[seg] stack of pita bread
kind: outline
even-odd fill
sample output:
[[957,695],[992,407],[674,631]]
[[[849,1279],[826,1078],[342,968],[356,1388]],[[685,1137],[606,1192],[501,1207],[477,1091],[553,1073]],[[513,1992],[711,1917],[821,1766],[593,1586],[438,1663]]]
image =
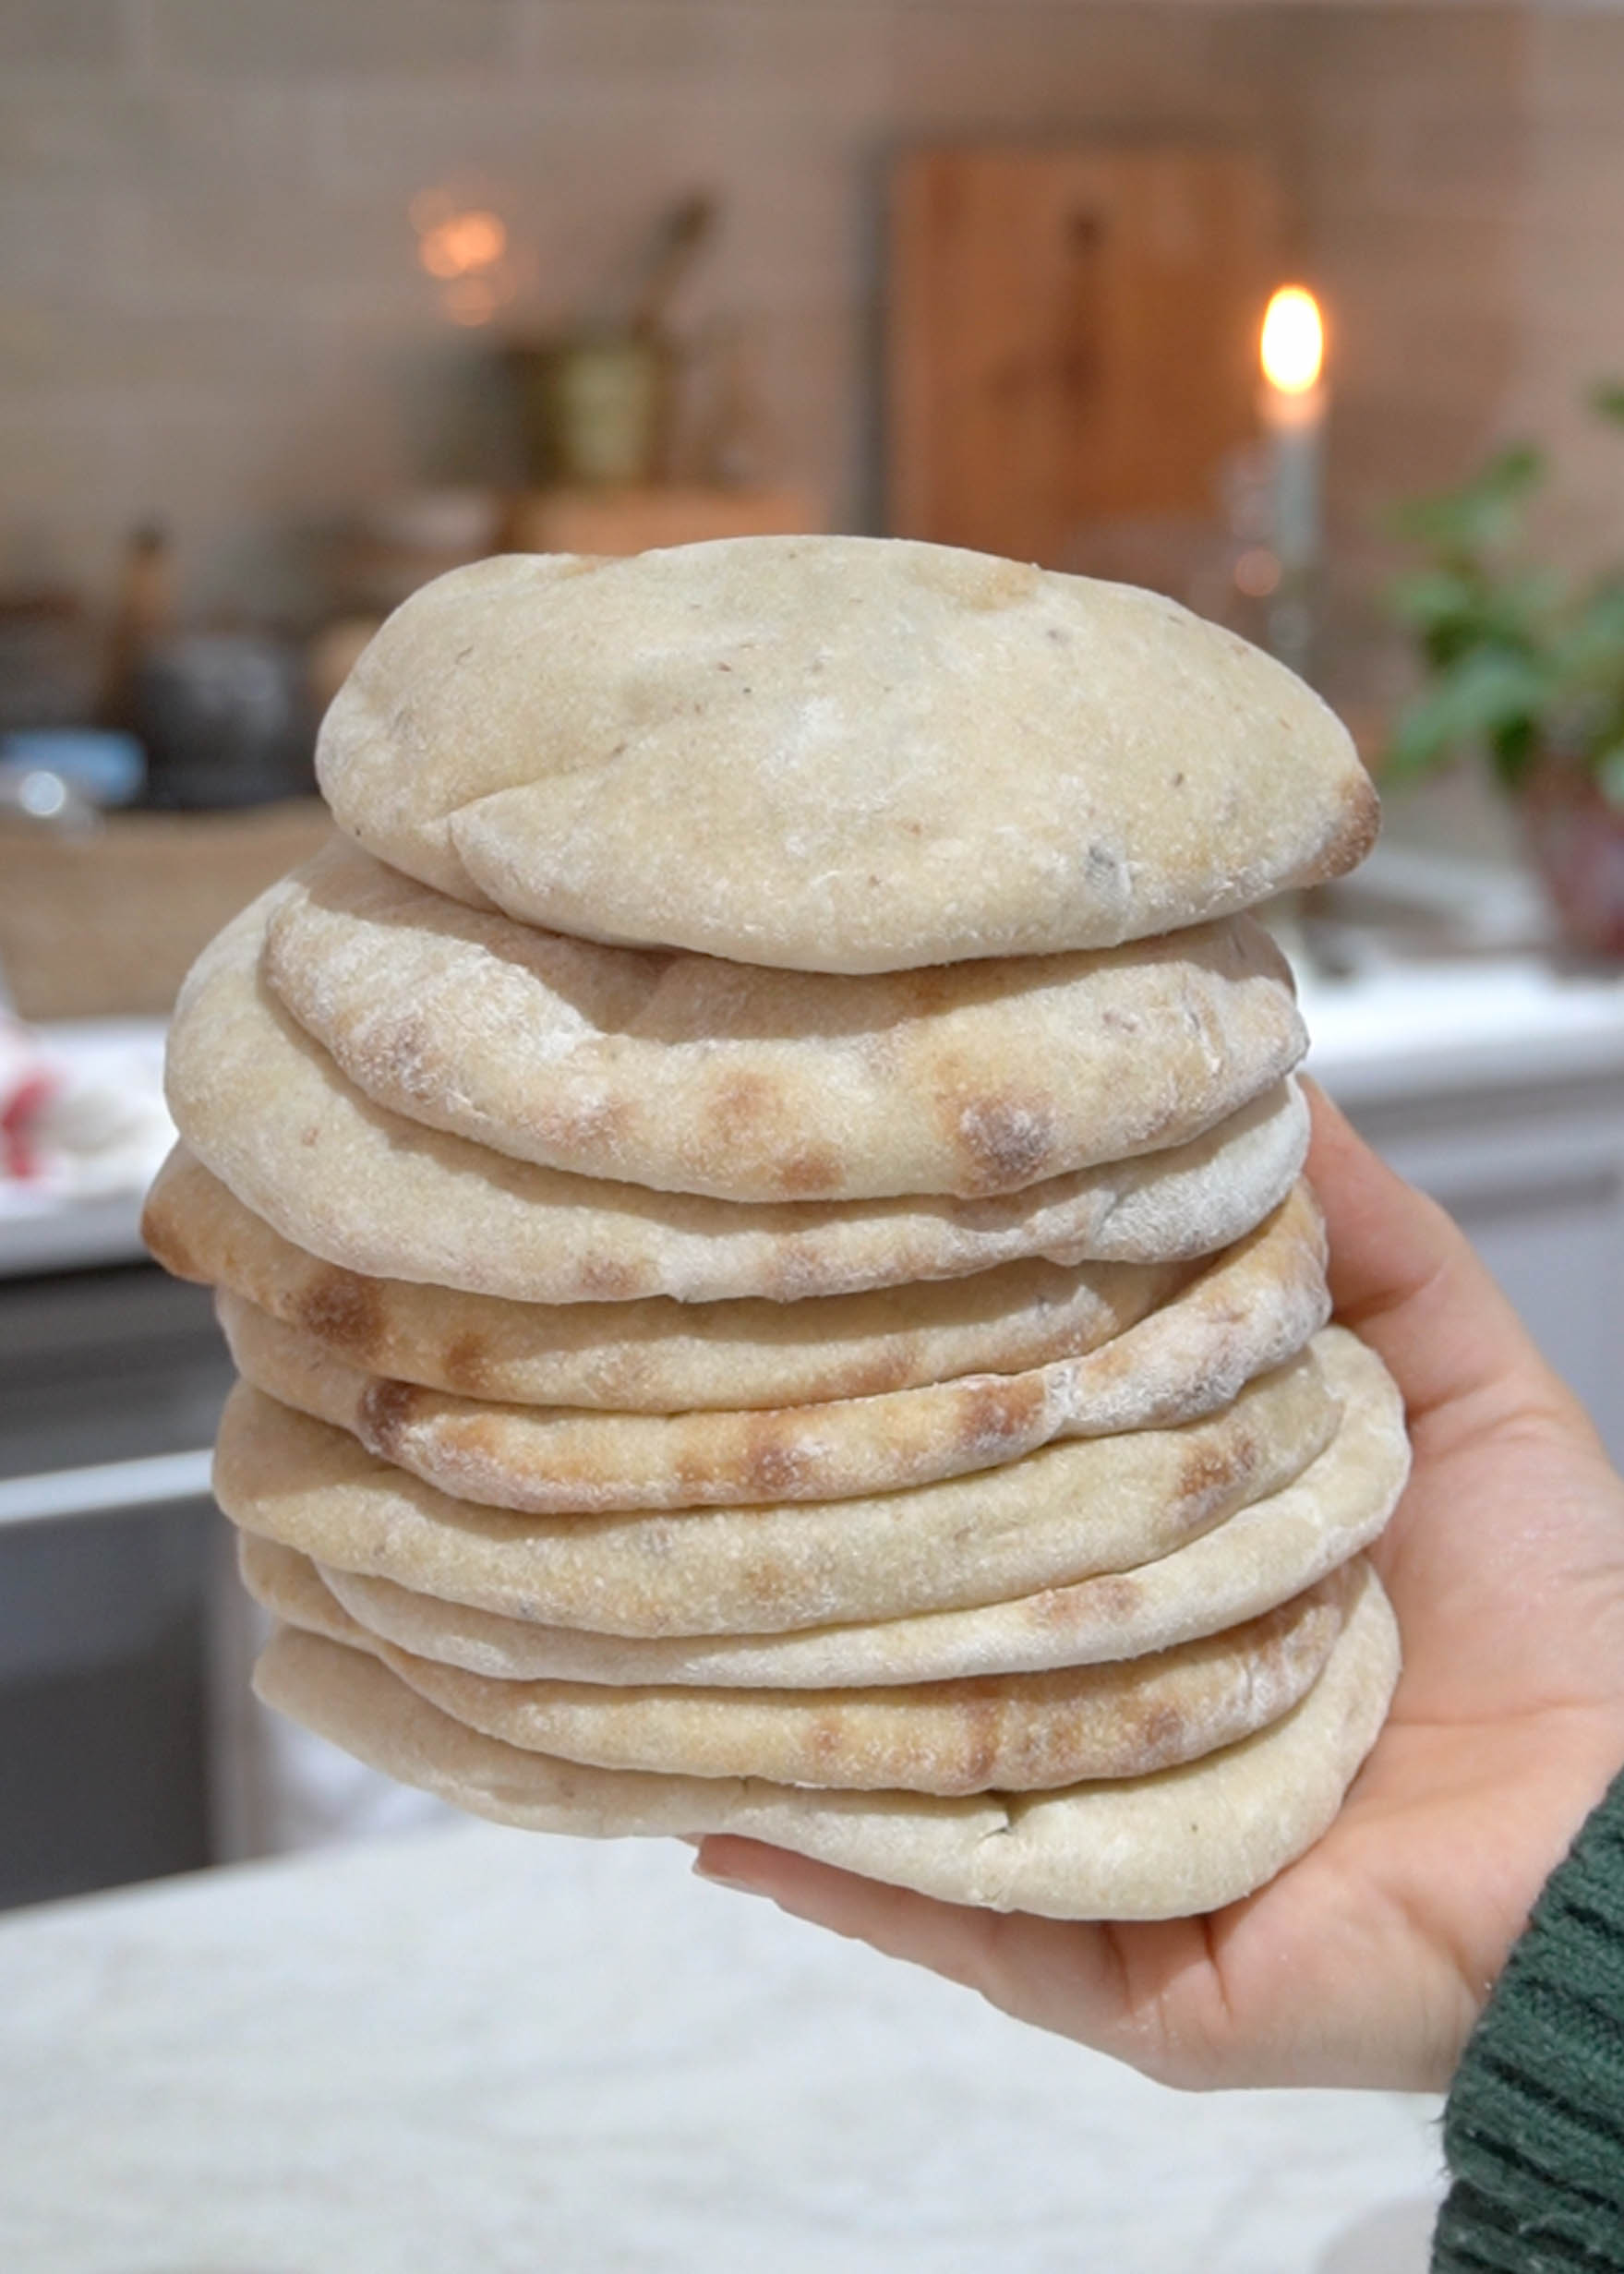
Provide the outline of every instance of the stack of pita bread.
[[1376,1734],[1397,1671],[1392,1618],[1361,1552],[1386,1521],[1406,1473],[1400,1401],[1376,1358],[1328,1321],[1322,1224],[1301,1174],[1307,1112],[1291,1074],[1305,1044],[1285,966],[1247,907],[1353,864],[1374,835],[1375,798],[1337,722],[1277,664],[1159,597],[916,543],[756,538],[615,560],[508,557],[451,573],[400,608],[361,658],[323,727],[320,776],[343,836],[228,927],[193,970],[172,1029],[170,1101],[183,1139],[149,1201],[148,1239],[171,1269],[213,1284],[241,1376],[218,1445],[217,1496],[240,1530],[247,1585],[282,1622],[257,1675],[263,1696],[375,1765],[499,1821],[579,1833],[739,1831],[955,1901],[1078,1918],[1182,1916],[1246,1893],[1320,1834]]

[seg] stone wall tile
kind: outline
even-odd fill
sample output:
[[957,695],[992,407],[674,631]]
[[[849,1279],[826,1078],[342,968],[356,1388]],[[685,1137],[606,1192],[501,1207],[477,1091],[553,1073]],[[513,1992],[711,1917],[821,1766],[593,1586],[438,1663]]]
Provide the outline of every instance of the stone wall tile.
[[122,0],[6,0],[0,11],[0,68],[29,70],[115,68],[126,59],[126,28]]
[[270,76],[351,73],[392,77],[500,66],[511,56],[512,26],[507,0],[148,0],[150,15],[150,59],[154,68],[189,75]]

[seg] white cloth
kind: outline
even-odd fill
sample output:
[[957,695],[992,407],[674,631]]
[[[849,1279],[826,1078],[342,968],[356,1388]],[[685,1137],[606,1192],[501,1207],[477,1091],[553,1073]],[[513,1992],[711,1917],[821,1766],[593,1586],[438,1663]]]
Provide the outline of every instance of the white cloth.
[[34,1213],[78,1202],[145,1191],[176,1134],[162,1098],[162,1027],[150,1021],[76,1022],[41,1030],[0,1011],[0,1213]]

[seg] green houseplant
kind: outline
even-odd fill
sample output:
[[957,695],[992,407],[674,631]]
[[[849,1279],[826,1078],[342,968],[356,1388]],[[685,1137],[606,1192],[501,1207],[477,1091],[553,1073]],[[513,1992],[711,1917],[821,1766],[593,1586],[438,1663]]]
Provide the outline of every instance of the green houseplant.
[[[1624,955],[1624,560],[1580,581],[1529,563],[1525,548],[1526,509],[1546,473],[1544,456],[1529,445],[1505,448],[1459,488],[1407,503],[1391,517],[1395,532],[1423,549],[1426,562],[1392,586],[1391,604],[1416,640],[1425,672],[1422,689],[1396,721],[1381,770],[1384,787],[1399,787],[1462,756],[1486,759],[1499,783],[1522,806],[1528,840],[1567,931],[1582,946]],[[1589,400],[1600,415],[1624,426],[1624,384],[1596,388]]]

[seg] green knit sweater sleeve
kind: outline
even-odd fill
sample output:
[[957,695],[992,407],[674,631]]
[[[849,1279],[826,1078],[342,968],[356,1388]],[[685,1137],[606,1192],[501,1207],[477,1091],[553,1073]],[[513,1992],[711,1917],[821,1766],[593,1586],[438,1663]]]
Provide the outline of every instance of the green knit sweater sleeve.
[[1466,2049],[1445,2107],[1444,2145],[1452,2184],[1434,2236],[1433,2274],[1624,2274],[1624,1775],[1619,1775],[1546,1885]]

